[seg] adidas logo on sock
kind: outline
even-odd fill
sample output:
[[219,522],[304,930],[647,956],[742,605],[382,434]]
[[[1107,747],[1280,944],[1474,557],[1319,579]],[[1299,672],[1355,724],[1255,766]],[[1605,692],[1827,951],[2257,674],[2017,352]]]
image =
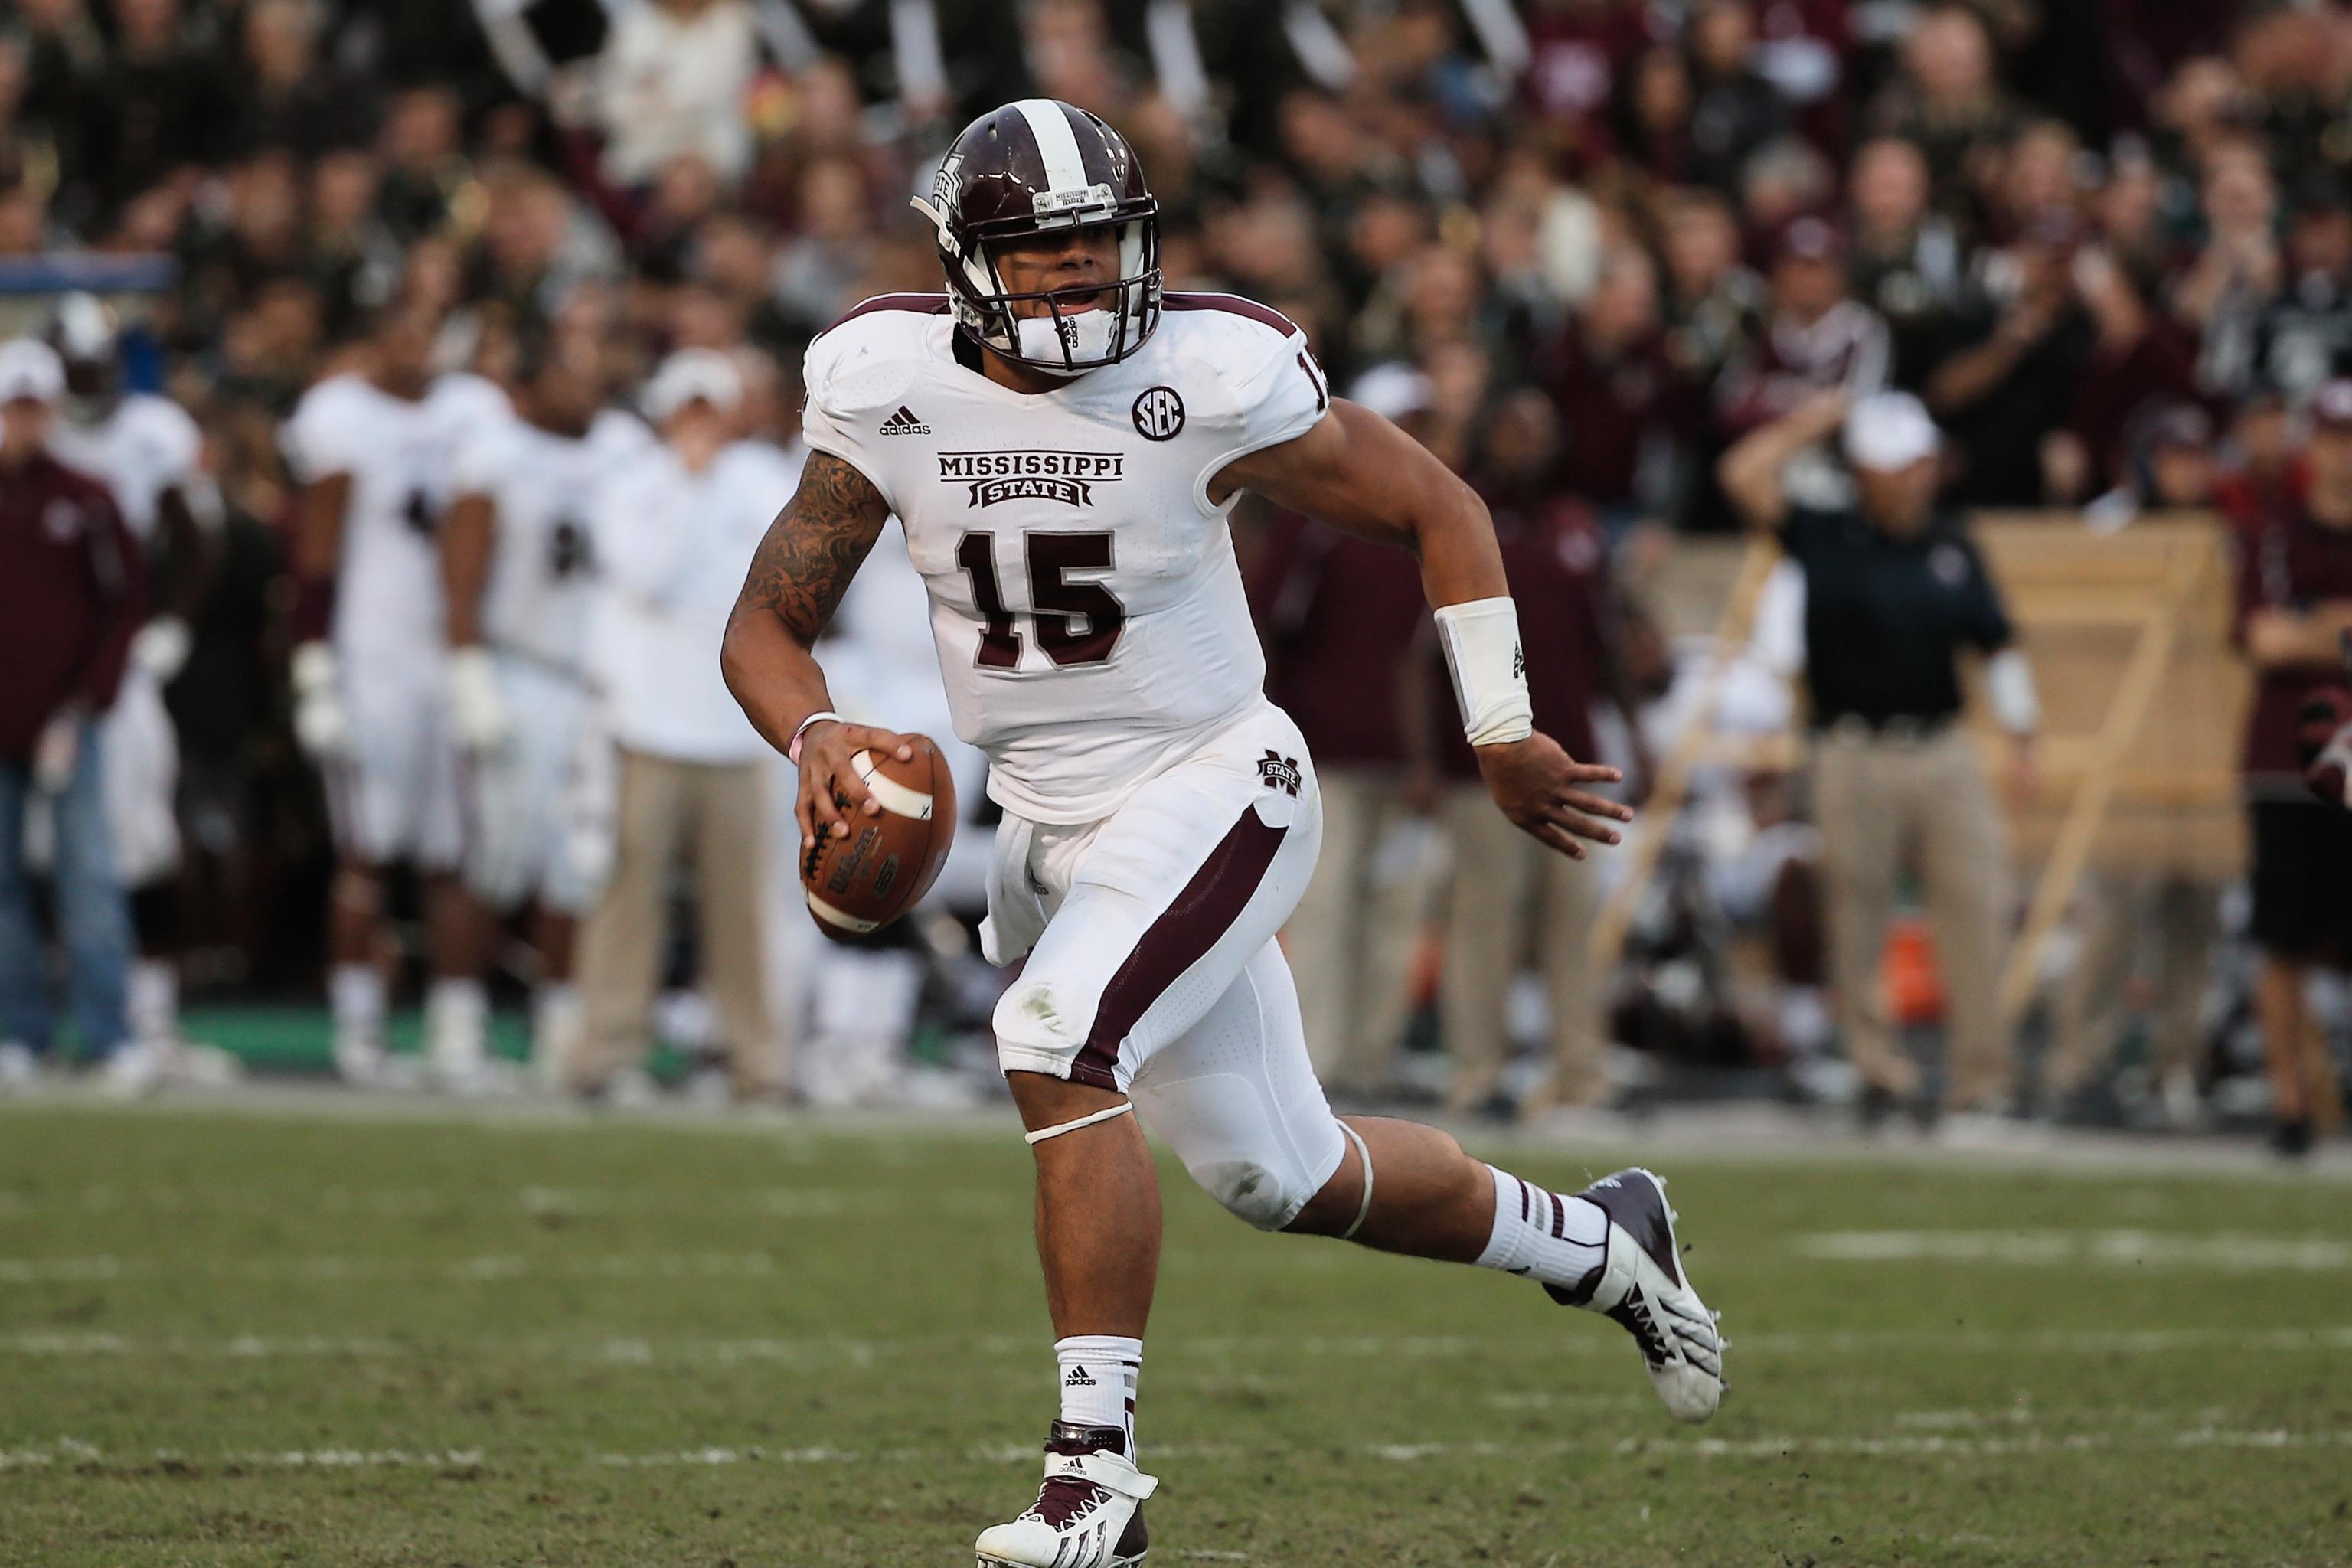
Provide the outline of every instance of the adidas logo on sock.
[[900,405],[896,412],[885,420],[879,427],[879,435],[929,435],[932,428],[915,416],[908,406]]
[[1081,1364],[1072,1368],[1065,1382],[1065,1387],[1097,1387],[1097,1380],[1092,1377]]

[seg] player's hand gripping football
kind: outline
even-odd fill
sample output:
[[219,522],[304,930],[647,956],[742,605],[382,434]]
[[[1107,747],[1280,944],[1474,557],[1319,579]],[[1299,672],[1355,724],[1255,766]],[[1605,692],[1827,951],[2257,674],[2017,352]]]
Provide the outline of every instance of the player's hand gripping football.
[[852,758],[862,750],[904,762],[912,760],[916,751],[909,737],[878,728],[828,721],[811,726],[802,737],[796,815],[801,831],[803,854],[815,843],[820,833],[845,838],[852,831],[851,817],[880,815],[881,809],[853,766]]
[[1581,840],[1613,845],[1621,840],[1612,823],[1632,821],[1632,808],[1577,786],[1621,782],[1622,774],[1618,768],[1576,762],[1551,738],[1538,731],[1523,741],[1477,747],[1475,753],[1489,793],[1508,819],[1549,847],[1576,859],[1588,854]]

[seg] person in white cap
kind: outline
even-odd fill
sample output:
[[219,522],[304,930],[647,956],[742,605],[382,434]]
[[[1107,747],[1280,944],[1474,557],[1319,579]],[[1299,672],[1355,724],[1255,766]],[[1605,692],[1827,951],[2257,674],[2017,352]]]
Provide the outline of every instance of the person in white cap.
[[102,717],[112,705],[145,610],[144,575],[138,548],[102,484],[58,460],[48,447],[65,378],[59,358],[46,343],[21,339],[0,345],[0,1090],[29,1079],[52,1040],[45,959],[25,849],[26,811],[37,795],[53,810],[58,936],[65,952],[71,1011],[83,1052],[105,1059],[126,1040],[125,986],[131,949],[131,924],[105,807]]
[[[1846,1050],[1866,1082],[1865,1112],[1919,1098],[1921,1073],[1897,1045],[1878,1004],[1878,970],[1898,876],[1912,868],[1922,884],[1948,1001],[1947,1133],[1958,1141],[1999,1135],[2011,1105],[2014,1057],[1997,1005],[2011,895],[2003,821],[1961,725],[1960,656],[1972,650],[1985,657],[1986,689],[2000,725],[2013,739],[2017,785],[2029,786],[2038,709],[2031,668],[2020,652],[1998,588],[1958,521],[1938,509],[1940,436],[1922,404],[1906,393],[1881,393],[1855,400],[1832,391],[1744,438],[1724,455],[1718,473],[1726,494],[1756,528],[1771,530],[1807,576],[1805,682],[1815,736],[1814,812],[1822,834],[1832,973]],[[1857,492],[1855,506],[1837,512],[1791,506],[1783,489],[1784,468],[1839,429]]]
[[615,466],[591,513],[603,594],[590,644],[608,729],[618,753],[617,803],[610,873],[583,925],[579,963],[583,1027],[564,1076],[574,1092],[599,1093],[644,1057],[665,944],[664,907],[673,865],[683,856],[695,867],[703,976],[729,1046],[739,1095],[761,1097],[784,1089],[785,1051],[767,1003],[761,895],[767,835],[761,793],[765,746],[732,699],[720,675],[719,648],[730,609],[761,536],[798,477],[765,445],[737,440],[746,388],[735,362],[719,351],[688,348],[666,360],[644,390],[640,405],[662,439]]

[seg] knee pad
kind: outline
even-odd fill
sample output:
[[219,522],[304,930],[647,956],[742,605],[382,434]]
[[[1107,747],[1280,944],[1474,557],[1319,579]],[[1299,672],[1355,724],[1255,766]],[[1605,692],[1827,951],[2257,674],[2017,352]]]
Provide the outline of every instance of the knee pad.
[[1229,1212],[1258,1230],[1284,1230],[1328,1180],[1343,1156],[1345,1132],[1323,1107],[1310,1126],[1305,1110],[1278,1128],[1270,1103],[1247,1079],[1234,1074],[1207,1074],[1170,1083],[1139,1084],[1132,1092],[1143,1119],[1174,1150],[1196,1183]]

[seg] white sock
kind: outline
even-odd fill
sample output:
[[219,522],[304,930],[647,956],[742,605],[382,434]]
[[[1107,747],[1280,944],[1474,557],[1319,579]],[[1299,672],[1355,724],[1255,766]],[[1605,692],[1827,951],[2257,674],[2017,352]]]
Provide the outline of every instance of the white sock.
[[481,1068],[487,1054],[488,998],[485,984],[477,979],[443,977],[433,980],[428,989],[426,1006],[426,1044],[428,1058],[436,1069],[465,1074]]
[[1109,1336],[1075,1336],[1056,1341],[1055,1352],[1059,1367],[1060,1420],[1087,1426],[1118,1427],[1126,1436],[1128,1459],[1137,1461],[1134,1431],[1135,1394],[1142,1351],[1140,1339]]
[[341,964],[334,967],[330,977],[331,1005],[338,1040],[371,1047],[381,1045],[386,1001],[383,977],[372,964]]
[[1490,1165],[1496,1189],[1496,1214],[1489,1243],[1475,1262],[1483,1267],[1528,1277],[1565,1290],[1575,1290],[1605,1262],[1609,1218],[1598,1205],[1580,1197],[1559,1194]]
[[172,1041],[177,1035],[179,976],[175,963],[168,959],[139,958],[131,963],[127,976],[126,1011],[131,1039],[143,1043],[161,1043]]

